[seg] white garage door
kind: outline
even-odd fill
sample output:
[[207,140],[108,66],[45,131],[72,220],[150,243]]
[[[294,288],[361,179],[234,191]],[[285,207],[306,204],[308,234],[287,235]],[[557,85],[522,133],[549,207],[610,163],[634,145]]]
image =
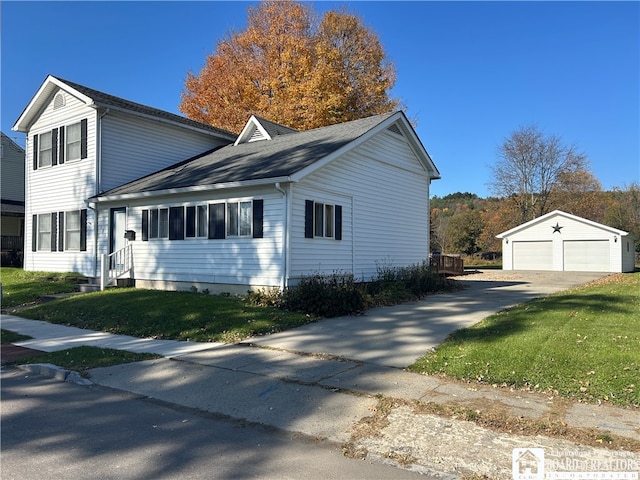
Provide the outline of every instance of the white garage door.
[[564,271],[583,271],[606,272],[610,271],[610,249],[608,240],[595,240],[589,241],[582,240],[578,241],[564,241],[563,245],[564,255]]
[[551,241],[522,241],[513,243],[513,268],[516,270],[552,270],[553,264],[553,253]]

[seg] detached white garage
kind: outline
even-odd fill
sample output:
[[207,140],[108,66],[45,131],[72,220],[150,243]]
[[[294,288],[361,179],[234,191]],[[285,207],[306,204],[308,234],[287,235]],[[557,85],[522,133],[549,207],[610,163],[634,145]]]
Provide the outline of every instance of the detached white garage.
[[621,272],[633,272],[635,265],[635,239],[627,232],[594,222],[580,217],[557,210],[497,235],[502,240],[503,262],[503,270],[542,270],[565,271]]

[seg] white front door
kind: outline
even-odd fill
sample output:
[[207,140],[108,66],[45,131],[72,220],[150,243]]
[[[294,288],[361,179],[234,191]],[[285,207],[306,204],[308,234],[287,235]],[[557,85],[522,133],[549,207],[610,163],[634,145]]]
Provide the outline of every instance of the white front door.
[[123,207],[122,209],[111,209],[111,221],[110,244],[110,253],[120,250],[126,246],[125,232],[126,230],[126,211]]

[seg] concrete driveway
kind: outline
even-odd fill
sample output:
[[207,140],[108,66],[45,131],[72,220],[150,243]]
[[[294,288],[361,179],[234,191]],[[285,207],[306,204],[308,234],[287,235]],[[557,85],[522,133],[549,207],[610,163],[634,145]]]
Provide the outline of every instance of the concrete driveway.
[[473,325],[490,315],[508,307],[592,281],[610,274],[597,272],[492,271],[487,270],[455,278],[465,284],[465,289],[452,293],[432,295],[421,301],[397,306],[371,309],[362,316],[351,316],[326,319],[291,330],[262,337],[255,337],[244,342],[290,351],[318,354],[329,354],[382,366],[407,367],[430,349],[438,345],[453,331]]

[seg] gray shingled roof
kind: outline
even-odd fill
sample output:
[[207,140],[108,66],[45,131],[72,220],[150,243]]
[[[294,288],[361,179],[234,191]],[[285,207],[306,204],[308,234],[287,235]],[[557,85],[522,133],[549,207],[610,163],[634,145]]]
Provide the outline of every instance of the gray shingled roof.
[[84,86],[58,77],[53,77],[90,98],[97,104],[101,106],[117,108],[126,110],[168,121],[212,132],[232,140],[236,139],[236,135],[231,132],[206,124],[192,120],[182,116],[144,105],[102,92]]
[[226,146],[210,151],[104,193],[100,197],[194,187],[257,180],[288,177],[318,161],[360,137],[395,113],[388,113],[335,125],[277,136],[269,140]]

